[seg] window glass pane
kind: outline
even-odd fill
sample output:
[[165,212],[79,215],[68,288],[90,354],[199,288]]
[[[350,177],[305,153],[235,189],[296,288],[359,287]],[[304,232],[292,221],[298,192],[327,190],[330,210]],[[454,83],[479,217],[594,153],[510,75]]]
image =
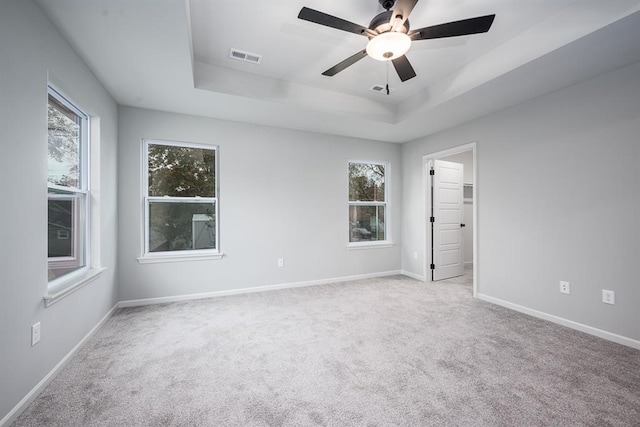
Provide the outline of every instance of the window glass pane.
[[367,241],[372,241],[385,240],[385,206],[349,206],[350,242]]
[[196,196],[207,197],[215,197],[215,149],[209,149],[149,144],[148,149],[148,196],[157,196],[192,197]]
[[149,252],[175,251],[199,249],[216,249],[215,203],[198,203],[151,201],[149,205]]
[[85,265],[84,254],[84,238],[82,225],[83,221],[82,214],[84,210],[85,196],[81,194],[75,194],[70,192],[50,191],[48,197],[48,274],[49,280],[62,276]]
[[73,228],[74,218],[74,203],[73,199],[48,199],[48,258],[63,257],[71,257],[74,255],[73,236],[75,232]]
[[81,134],[81,118],[72,111],[58,102],[51,96],[49,96],[48,107],[48,182],[63,186],[81,188],[80,176]]
[[377,164],[349,163],[349,201],[385,201],[385,166]]

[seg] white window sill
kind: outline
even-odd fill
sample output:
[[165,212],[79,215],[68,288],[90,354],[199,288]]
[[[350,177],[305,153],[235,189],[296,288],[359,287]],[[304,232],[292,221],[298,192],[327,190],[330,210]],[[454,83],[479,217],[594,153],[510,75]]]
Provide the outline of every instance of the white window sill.
[[136,258],[140,264],[175,262],[193,261],[214,260],[218,260],[224,258],[224,253],[205,253],[197,254],[192,253],[188,254],[149,254]]
[[102,267],[100,268],[93,268],[78,276],[71,276],[68,281],[64,281],[55,287],[60,289],[54,292],[49,292],[43,297],[44,301],[45,307],[49,307],[74,292],[100,277],[106,269]]
[[361,243],[363,242],[355,243],[349,243],[347,246],[347,250],[360,250],[373,249],[390,248],[395,246],[394,242],[384,241],[378,242],[371,242]]

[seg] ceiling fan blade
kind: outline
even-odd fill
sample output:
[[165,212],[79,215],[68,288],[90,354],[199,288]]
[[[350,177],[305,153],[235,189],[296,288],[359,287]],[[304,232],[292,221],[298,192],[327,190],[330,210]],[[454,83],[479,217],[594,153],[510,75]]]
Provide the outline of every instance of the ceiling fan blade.
[[364,49],[357,53],[337,64],[331,68],[322,73],[323,75],[328,76],[333,76],[347,68],[363,58],[367,56],[366,49]]
[[409,61],[405,55],[397,58],[392,61],[394,67],[401,81],[404,82],[416,76],[416,74],[412,66]]
[[[395,29],[400,28],[408,18],[411,12],[419,0],[397,0],[394,6],[393,14],[391,16],[390,25]],[[396,17],[400,16],[400,18]]]
[[490,28],[495,18],[495,14],[451,22],[410,31],[408,35],[414,40],[420,40],[453,37],[487,32]]
[[325,26],[361,35],[365,35],[367,28],[362,26],[325,13],[305,7],[303,7],[299,13],[298,18],[304,20]]

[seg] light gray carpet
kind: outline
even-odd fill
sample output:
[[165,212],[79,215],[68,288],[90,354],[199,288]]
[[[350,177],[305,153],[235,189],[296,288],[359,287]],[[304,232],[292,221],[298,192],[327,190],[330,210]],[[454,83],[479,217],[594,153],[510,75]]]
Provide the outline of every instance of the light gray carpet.
[[451,283],[426,284],[403,276],[385,278],[119,310],[97,333],[13,425],[18,426],[238,426],[358,425],[367,426],[411,425],[432,426],[640,426],[640,352],[471,298],[470,285]]

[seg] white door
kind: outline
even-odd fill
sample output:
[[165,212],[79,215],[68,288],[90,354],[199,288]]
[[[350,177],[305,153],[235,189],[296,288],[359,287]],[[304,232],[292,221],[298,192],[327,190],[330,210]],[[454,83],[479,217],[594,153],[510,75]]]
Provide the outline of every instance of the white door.
[[440,280],[462,275],[464,271],[463,236],[462,228],[463,220],[463,165],[457,163],[435,160],[433,167],[434,174],[432,178],[432,212],[433,236],[432,240],[433,250],[433,280]]

